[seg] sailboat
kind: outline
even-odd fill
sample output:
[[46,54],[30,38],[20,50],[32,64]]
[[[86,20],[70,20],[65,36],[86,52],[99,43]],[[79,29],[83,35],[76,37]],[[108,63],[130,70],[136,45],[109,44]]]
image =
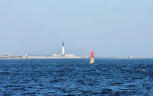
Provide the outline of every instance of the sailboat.
[[91,53],[90,64],[94,64],[95,60],[94,59],[94,51],[91,51]]

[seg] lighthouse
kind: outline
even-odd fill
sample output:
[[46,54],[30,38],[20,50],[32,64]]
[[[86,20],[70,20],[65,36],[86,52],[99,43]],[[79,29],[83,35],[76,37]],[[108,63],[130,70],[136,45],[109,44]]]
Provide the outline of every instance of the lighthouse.
[[62,54],[64,57],[65,53],[65,50],[64,43],[63,41],[62,48]]

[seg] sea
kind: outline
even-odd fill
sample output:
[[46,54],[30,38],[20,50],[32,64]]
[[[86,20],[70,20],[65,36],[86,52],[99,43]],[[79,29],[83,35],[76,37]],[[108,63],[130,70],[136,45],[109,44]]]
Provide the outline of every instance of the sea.
[[96,59],[94,64],[89,64],[89,59],[30,59],[24,60],[0,60],[0,96],[153,96],[153,59]]

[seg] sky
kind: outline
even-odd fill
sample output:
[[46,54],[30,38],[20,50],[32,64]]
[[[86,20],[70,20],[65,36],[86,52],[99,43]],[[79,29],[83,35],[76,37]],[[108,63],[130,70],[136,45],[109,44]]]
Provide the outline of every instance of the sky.
[[90,55],[90,51],[93,50],[95,51],[95,56],[134,56],[153,57],[153,0],[0,0],[0,55],[6,54],[19,55],[24,55],[25,53],[33,55],[50,55],[54,53],[59,54],[61,53],[61,48],[63,40],[65,44],[66,53],[70,53],[83,56],[87,56]]

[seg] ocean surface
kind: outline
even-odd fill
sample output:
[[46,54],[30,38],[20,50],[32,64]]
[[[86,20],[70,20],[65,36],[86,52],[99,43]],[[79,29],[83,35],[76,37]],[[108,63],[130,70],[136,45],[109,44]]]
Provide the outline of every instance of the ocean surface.
[[97,59],[95,64],[91,65],[88,59],[48,59],[40,60],[36,59],[34,60],[0,60],[0,96],[153,96],[153,59],[101,59]]

